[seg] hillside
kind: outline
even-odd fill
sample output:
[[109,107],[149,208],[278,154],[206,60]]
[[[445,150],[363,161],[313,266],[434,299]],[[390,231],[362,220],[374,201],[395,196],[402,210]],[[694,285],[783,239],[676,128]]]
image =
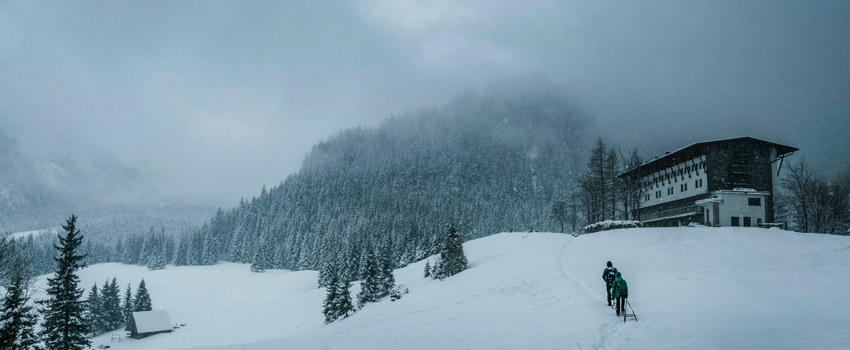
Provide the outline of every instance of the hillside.
[[355,258],[368,247],[386,247],[399,267],[431,253],[437,239],[451,223],[470,240],[496,232],[561,229],[549,215],[552,201],[566,199],[584,163],[582,131],[587,121],[563,97],[544,92],[529,93],[503,93],[484,96],[464,95],[439,108],[426,109],[389,119],[375,129],[358,128],[346,130],[317,145],[306,156],[300,171],[269,190],[264,189],[258,196],[214,217],[196,240],[216,243],[216,247],[204,248],[231,262],[250,262],[261,244],[273,245],[276,258],[274,268],[317,269],[327,260],[343,253]]
[[[423,260],[396,271],[396,281],[410,292],[399,301],[370,304],[347,319],[325,326],[320,308],[326,292],[316,288],[317,272],[272,270],[263,274],[251,273],[246,265],[228,263],[213,266],[175,267],[151,272],[142,267],[113,264],[94,265],[80,272],[83,288],[116,275],[121,286],[145,279],[155,308],[168,310],[172,323],[186,323],[174,333],[110,344],[108,334],[95,338],[94,345],[108,345],[115,349],[355,349],[708,349],[798,348],[829,349],[846,348],[850,341],[850,303],[842,301],[850,283],[850,237],[795,233],[772,229],[695,227],[691,228],[650,228],[609,231],[575,237],[551,233],[505,233],[471,241],[464,245],[470,264],[469,269],[443,282],[422,278]],[[607,260],[612,260],[629,283],[631,300],[640,321],[623,323],[605,303],[601,273]]]

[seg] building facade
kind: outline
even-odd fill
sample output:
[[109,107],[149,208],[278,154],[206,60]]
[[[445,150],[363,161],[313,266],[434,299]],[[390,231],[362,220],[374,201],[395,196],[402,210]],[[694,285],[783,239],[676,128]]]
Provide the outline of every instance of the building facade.
[[748,137],[727,139],[695,143],[647,162],[625,172],[619,176],[639,179],[643,187],[643,194],[637,216],[645,226],[676,226],[696,223],[714,226],[756,226],[774,221],[774,191],[779,185],[779,172],[785,158],[799,149],[792,147]]

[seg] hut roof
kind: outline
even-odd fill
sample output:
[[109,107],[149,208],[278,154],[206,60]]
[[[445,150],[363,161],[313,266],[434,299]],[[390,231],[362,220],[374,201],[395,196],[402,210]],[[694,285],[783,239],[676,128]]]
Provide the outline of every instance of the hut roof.
[[168,316],[165,310],[155,310],[151,311],[133,312],[133,317],[135,321],[136,328],[136,332],[141,334],[142,333],[159,332],[173,329]]

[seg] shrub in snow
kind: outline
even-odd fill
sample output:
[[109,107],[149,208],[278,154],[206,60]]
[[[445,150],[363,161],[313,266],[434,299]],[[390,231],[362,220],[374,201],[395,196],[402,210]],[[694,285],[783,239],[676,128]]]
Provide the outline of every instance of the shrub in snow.
[[638,228],[642,226],[642,223],[639,221],[625,220],[607,220],[605,221],[599,222],[588,225],[584,227],[585,233],[590,233],[608,230],[628,228]]
[[404,294],[408,294],[409,290],[406,288],[402,291],[398,288],[394,288],[390,293],[390,300],[393,301],[399,300]]

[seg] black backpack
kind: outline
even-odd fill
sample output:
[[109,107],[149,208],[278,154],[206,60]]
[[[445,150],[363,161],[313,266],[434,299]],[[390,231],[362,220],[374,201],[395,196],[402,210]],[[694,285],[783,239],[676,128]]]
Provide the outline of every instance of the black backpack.
[[610,284],[611,283],[615,280],[616,276],[616,273],[619,271],[614,267],[609,267],[605,269],[605,281]]

